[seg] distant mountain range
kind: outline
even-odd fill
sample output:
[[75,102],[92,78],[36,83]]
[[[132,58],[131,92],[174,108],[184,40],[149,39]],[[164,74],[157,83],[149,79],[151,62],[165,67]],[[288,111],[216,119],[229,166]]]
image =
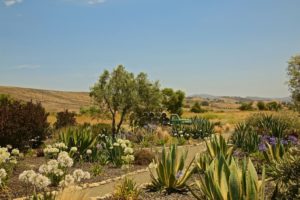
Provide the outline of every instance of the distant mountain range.
[[279,97],[273,98],[261,97],[249,96],[245,97],[233,96],[219,96],[207,94],[194,94],[196,95],[191,95],[187,97],[190,98],[201,98],[213,100],[216,99],[226,98],[235,99],[237,101],[242,101],[240,102],[247,101],[273,101],[290,102],[291,100],[291,98],[289,97]]

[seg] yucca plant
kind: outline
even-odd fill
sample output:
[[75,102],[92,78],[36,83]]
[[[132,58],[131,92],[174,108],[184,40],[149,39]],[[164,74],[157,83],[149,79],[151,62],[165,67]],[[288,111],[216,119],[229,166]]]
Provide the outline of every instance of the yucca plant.
[[263,153],[265,159],[268,163],[272,163],[281,161],[286,152],[284,145],[279,142],[278,142],[274,145],[270,145],[270,144],[266,142],[265,145],[266,149]]
[[257,173],[250,159],[246,160],[246,157],[243,162],[242,168],[237,164],[234,158],[226,158],[220,154],[213,160],[204,174],[204,176],[200,178],[200,180],[195,182],[193,185],[189,186],[190,190],[194,196],[198,199],[203,199],[203,194],[207,199],[212,200],[259,200],[264,199],[265,176],[265,172],[264,167],[261,180],[258,180]]
[[232,142],[236,147],[241,148],[242,148],[243,144],[244,144],[245,136],[246,135],[248,134],[250,127],[249,125],[243,122],[244,123],[238,123],[235,127],[234,133],[232,134],[231,139]]
[[186,189],[186,183],[195,169],[192,166],[193,161],[185,168],[185,163],[187,156],[187,152],[179,152],[176,145],[171,145],[167,151],[164,146],[160,157],[156,157],[154,161],[155,169],[156,174],[153,173],[150,168],[150,173],[152,181],[152,188],[158,190],[166,190],[168,193],[176,191],[182,191]]
[[212,135],[209,141],[205,140],[206,146],[207,151],[205,153],[199,154],[196,155],[196,164],[199,170],[203,172],[206,171],[206,170],[214,158],[220,155],[223,155],[226,159],[229,158],[229,160],[232,156],[233,151],[233,147],[227,144],[227,143],[222,135]]
[[195,139],[201,138],[202,139],[205,137],[207,137],[215,133],[214,128],[214,124],[208,120],[203,118],[198,118],[196,117],[192,119],[192,124],[189,130],[189,132],[193,135],[191,136]]
[[97,137],[93,135],[93,134],[90,128],[69,128],[59,133],[59,140],[64,143],[69,147],[67,148],[77,147],[79,155],[80,154],[85,154],[88,149],[92,149],[95,145],[97,141]]
[[240,123],[235,126],[235,130],[230,139],[231,139],[231,141],[234,145],[235,147],[240,148],[245,152],[250,153],[256,152],[258,150],[258,146],[260,141],[259,135],[258,133],[253,127],[246,123]]

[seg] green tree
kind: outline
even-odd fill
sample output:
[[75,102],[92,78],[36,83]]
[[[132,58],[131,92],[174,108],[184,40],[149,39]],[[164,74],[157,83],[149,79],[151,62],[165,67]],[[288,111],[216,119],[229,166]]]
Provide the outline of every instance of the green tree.
[[[135,81],[134,76],[132,73],[127,72],[123,66],[119,65],[118,67],[114,69],[111,73],[107,70],[104,70],[103,74],[101,75],[99,79],[91,89],[90,96],[92,96],[94,99],[103,110],[107,109],[110,114],[112,122],[112,132],[113,138],[119,132],[122,124],[126,116],[131,110],[137,101],[137,93]],[[120,120],[117,122],[117,114],[121,115],[120,116]]]
[[[91,89],[90,94],[102,110],[108,112],[111,118],[112,122],[112,130],[113,138],[120,130],[121,126],[125,119],[127,115],[134,113],[138,113],[149,112],[159,108],[160,106],[160,91],[158,82],[152,83],[148,80],[146,73],[141,73],[135,78],[134,74],[129,72],[121,65],[119,65],[110,73],[107,69],[103,72],[98,81]],[[117,121],[117,115],[121,118]]]
[[262,101],[258,101],[257,104],[257,108],[260,110],[266,110],[266,106],[264,102]]
[[288,85],[289,85],[289,89],[291,93],[291,96],[295,107],[299,112],[300,110],[300,55],[295,55],[297,56],[292,56],[288,62],[287,74],[289,78]]
[[150,81],[145,73],[141,73],[139,74],[138,74],[135,80],[136,80],[136,84],[138,96],[137,97],[137,101],[133,108],[133,111],[130,116],[130,121],[132,125],[143,125],[149,121],[149,117],[144,118],[146,117],[144,116],[150,116],[150,113],[154,113],[158,115],[154,116],[154,117],[158,118],[161,116],[157,114],[162,110],[161,103],[162,97],[160,89],[160,86],[158,81],[154,82],[154,83]]
[[162,92],[163,98],[162,103],[165,109],[171,113],[181,115],[183,112],[182,108],[183,106],[183,102],[185,98],[185,93],[182,91],[181,90],[173,91],[174,90],[170,88],[166,88],[162,90]]
[[200,102],[195,102],[192,107],[190,111],[194,113],[201,113],[205,111],[201,108],[201,107],[199,103]]

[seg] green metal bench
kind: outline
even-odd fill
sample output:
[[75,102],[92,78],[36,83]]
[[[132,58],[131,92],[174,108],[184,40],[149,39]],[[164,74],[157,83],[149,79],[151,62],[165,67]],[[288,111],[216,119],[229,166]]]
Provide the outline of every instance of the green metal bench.
[[170,124],[173,125],[190,125],[192,124],[192,120],[191,119],[187,119],[181,118],[176,114],[171,114],[170,119]]

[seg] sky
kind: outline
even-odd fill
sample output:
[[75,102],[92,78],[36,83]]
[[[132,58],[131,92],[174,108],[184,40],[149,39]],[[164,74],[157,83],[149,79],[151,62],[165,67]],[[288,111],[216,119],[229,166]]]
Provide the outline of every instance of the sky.
[[183,90],[187,95],[201,94],[240,96],[281,97],[289,96],[286,73],[287,63],[290,57],[300,53],[300,0],[217,0],[213,1],[205,0],[50,0],[0,0],[0,85],[17,86],[35,88],[74,91],[87,91],[97,80],[105,68],[111,70],[119,64],[123,64],[127,70],[135,73],[146,72],[151,80],[159,80],[162,87],[170,87]]

